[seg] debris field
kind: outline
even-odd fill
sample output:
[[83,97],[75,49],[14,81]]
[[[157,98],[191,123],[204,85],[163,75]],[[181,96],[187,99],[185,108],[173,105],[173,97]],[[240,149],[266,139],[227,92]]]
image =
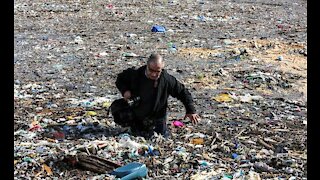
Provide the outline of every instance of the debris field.
[[[269,179],[307,179],[307,37],[307,2],[302,0],[269,0],[265,1],[239,0],[190,0],[104,1],[100,0],[90,1],[77,0],[59,1],[50,1],[38,0],[30,1],[14,0],[14,179],[118,179],[110,173],[116,168],[132,162],[139,162],[145,164],[148,170],[148,175],[142,179],[188,179],[193,180],[216,179],[233,180],[248,179],[252,180]],[[190,91],[194,99],[196,109],[201,118],[199,125],[193,125],[188,119],[184,120],[185,110],[181,102],[171,97],[168,101],[168,125],[172,135],[166,139],[156,133],[151,139],[132,136],[127,133],[127,129],[114,123],[113,117],[106,112],[112,101],[122,97],[115,85],[116,75],[128,67],[144,65],[147,58],[153,51],[162,54],[166,63],[165,69],[185,85]],[[153,26],[160,26],[164,28],[163,32],[152,32]]]

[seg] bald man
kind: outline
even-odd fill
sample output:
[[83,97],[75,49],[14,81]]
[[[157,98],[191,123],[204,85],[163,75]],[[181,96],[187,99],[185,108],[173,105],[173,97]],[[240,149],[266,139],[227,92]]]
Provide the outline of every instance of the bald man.
[[161,133],[164,137],[168,137],[169,134],[166,122],[167,118],[167,108],[169,95],[181,101],[185,107],[186,113],[184,119],[189,118],[193,124],[197,124],[199,122],[200,118],[195,109],[192,96],[182,83],[179,82],[175,77],[171,75],[164,69],[165,64],[161,55],[157,54],[151,54],[147,61],[147,64],[137,69],[131,68],[126,69],[117,76],[116,85],[125,100],[127,100],[139,97],[139,101],[133,106],[133,111],[135,115],[135,120],[129,123],[133,134],[143,136],[147,138],[151,137],[154,132]]

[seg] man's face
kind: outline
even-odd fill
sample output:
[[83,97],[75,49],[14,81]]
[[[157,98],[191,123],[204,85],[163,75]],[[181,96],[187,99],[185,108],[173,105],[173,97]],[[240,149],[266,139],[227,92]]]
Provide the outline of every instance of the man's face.
[[162,63],[150,62],[152,63],[147,64],[147,69],[146,73],[148,78],[153,80],[157,80],[160,76],[163,68],[164,66],[164,64]]

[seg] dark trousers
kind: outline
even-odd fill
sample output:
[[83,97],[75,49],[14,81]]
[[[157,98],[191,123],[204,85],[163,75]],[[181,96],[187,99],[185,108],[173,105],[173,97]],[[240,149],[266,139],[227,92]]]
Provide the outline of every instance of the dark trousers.
[[155,132],[159,134],[161,134],[165,137],[168,137],[169,134],[167,124],[166,125],[167,116],[163,116],[165,117],[154,119],[150,119],[148,118],[143,120],[139,120],[137,119],[131,126],[131,128],[133,135],[142,136],[146,138],[150,138],[153,134]]

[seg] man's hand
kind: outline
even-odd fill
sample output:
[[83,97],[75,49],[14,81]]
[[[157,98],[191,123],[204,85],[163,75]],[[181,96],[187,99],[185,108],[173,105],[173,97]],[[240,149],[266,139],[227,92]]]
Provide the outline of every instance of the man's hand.
[[125,91],[124,95],[123,93],[123,97],[126,101],[127,100],[131,98],[131,91],[127,90],[129,91]]
[[199,115],[197,114],[186,114],[184,118],[185,119],[188,117],[192,122],[193,124],[197,124],[200,120],[201,119]]

